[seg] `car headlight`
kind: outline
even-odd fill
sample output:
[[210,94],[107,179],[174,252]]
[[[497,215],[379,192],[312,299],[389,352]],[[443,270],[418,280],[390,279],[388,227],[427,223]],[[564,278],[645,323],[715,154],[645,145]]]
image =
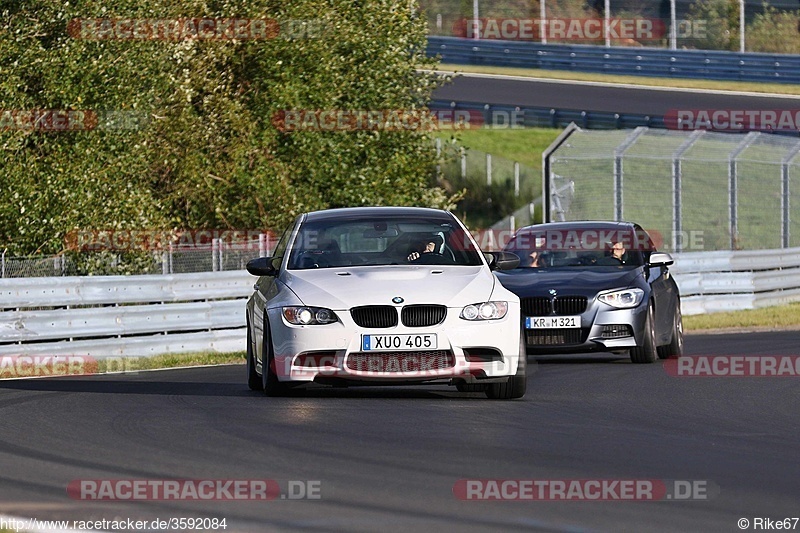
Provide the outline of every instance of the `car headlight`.
[[644,290],[637,288],[629,288],[631,289],[615,290],[601,293],[597,296],[598,300],[613,307],[621,309],[636,307],[640,304],[644,296]]
[[502,301],[493,301],[481,303],[471,304],[464,307],[459,317],[466,320],[474,321],[500,319],[506,315],[508,308],[508,302]]
[[326,308],[310,307],[305,306],[299,307],[284,307],[282,310],[284,318],[291,324],[298,325],[316,325],[332,323],[338,321],[337,315],[331,310]]

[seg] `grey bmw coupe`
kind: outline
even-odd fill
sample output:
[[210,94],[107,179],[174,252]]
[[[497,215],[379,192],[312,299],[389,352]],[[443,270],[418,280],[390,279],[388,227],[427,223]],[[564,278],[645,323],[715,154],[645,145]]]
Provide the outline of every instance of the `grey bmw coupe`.
[[522,259],[518,268],[496,274],[502,284],[520,297],[522,319],[528,354],[602,352],[628,353],[633,363],[651,363],[661,358],[681,355],[683,350],[683,330],[678,287],[669,270],[673,260],[669,254],[658,252],[649,234],[637,224],[624,222],[581,222],[541,223],[520,229],[505,248]]

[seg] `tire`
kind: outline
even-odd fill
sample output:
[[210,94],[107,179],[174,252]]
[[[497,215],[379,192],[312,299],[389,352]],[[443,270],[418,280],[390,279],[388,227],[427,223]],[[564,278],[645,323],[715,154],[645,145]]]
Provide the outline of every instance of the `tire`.
[[287,394],[291,387],[287,384],[279,381],[275,369],[274,349],[272,344],[271,335],[269,335],[269,325],[268,320],[265,315],[264,322],[264,334],[263,339],[264,345],[263,349],[261,381],[264,394],[270,397],[279,397]]
[[515,399],[522,398],[525,394],[527,386],[527,356],[524,338],[521,336],[517,371],[514,376],[509,377],[507,383],[494,383],[486,385],[486,394],[489,399]]
[[644,330],[644,337],[640,345],[638,345],[630,350],[630,358],[633,363],[642,364],[655,362],[658,358],[655,337],[655,323],[653,310],[653,306],[651,303],[648,307]]
[[252,339],[249,318],[247,318],[247,345],[246,347],[248,386],[250,390],[259,391],[263,391],[262,377],[256,372],[255,355],[252,349]]
[[678,301],[674,315],[671,340],[669,344],[657,348],[659,358],[664,359],[671,357],[678,357],[683,355],[684,340],[683,333],[682,316],[680,308],[680,301]]

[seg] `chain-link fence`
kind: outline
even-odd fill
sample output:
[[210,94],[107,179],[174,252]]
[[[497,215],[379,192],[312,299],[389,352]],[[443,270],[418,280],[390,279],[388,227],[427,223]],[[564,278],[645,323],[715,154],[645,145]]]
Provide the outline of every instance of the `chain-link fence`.
[[473,149],[466,149],[454,143],[444,143],[437,139],[437,150],[447,163],[438,168],[439,184],[452,193],[466,188],[466,196],[458,205],[454,212],[471,228],[487,228],[508,217],[510,211],[516,210],[527,211],[527,206],[533,199],[541,196],[541,170],[510,159]]
[[692,132],[647,129],[608,131],[588,131],[572,126],[571,133],[545,160],[551,193],[547,206],[550,220],[628,220],[637,222],[655,234],[663,249],[670,251],[688,251],[742,249],[770,249],[800,246],[800,140],[766,133],[718,133],[699,130]]
[[669,2],[658,0],[618,0],[586,2],[582,0],[553,0],[492,2],[485,0],[423,0],[419,3],[421,12],[427,18],[429,35],[491,40],[495,39],[557,44],[580,44],[622,47],[641,46],[660,48],[738,51],[777,53],[797,53],[800,48],[800,33],[798,29],[799,7],[796,0],[771,0],[767,1],[741,0],[673,0]]
[[170,274],[238,270],[244,269],[248,261],[256,257],[269,255],[276,244],[276,237],[271,234],[261,234],[257,240],[230,242],[220,239],[213,239],[211,243],[202,245],[170,246],[163,250],[144,252],[118,251],[112,250],[75,252],[49,257],[11,257],[4,251],[0,252],[0,278],[16,278],[84,275],[151,274]]

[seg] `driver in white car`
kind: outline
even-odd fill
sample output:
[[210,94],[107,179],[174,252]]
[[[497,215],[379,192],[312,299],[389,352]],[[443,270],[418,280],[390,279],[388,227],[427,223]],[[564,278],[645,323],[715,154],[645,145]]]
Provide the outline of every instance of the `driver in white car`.
[[408,255],[407,260],[410,262],[416,261],[423,254],[437,252],[443,243],[441,237],[437,235],[433,235],[430,239],[423,240],[420,244],[421,251],[413,251]]

